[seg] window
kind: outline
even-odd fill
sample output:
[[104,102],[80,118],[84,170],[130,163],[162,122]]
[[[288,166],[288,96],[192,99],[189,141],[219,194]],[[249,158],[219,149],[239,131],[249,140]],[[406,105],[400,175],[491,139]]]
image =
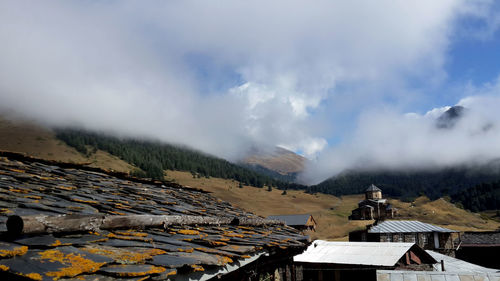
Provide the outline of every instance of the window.
[[405,234],[400,233],[398,238],[398,242],[403,242],[403,238],[404,236],[403,235]]
[[387,242],[392,242],[393,240],[392,234],[390,233],[388,233],[386,239]]
[[415,243],[416,241],[415,234],[410,234],[408,235],[407,235],[406,239],[408,242]]
[[424,233],[422,236],[422,243],[423,245],[427,245],[428,241],[428,235],[429,235],[428,233]]

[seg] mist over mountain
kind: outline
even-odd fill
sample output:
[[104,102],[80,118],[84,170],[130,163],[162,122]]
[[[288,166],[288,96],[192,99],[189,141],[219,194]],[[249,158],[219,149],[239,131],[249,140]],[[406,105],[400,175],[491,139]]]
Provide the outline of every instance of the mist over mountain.
[[[296,176],[301,182],[314,184],[348,170],[370,171],[375,169],[400,170],[438,169],[462,165],[481,165],[500,157],[499,71],[493,63],[497,55],[500,5],[491,0],[451,1],[419,1],[418,5],[385,0],[356,2],[320,0],[315,6],[305,1],[221,1],[217,4],[195,1],[37,1],[0,1],[0,84],[0,113],[35,121],[48,127],[69,127],[101,132],[121,138],[131,138],[184,145],[233,162],[243,161],[251,148],[284,147],[309,159],[303,172]],[[449,104],[464,107],[464,113],[457,106],[440,120],[435,120],[450,108]]]
[[448,129],[453,128],[457,122],[459,122],[462,117],[464,116],[466,109],[462,106],[453,106],[447,110],[437,118],[436,123],[437,128]]
[[497,112],[500,99],[497,95],[500,87],[498,83],[482,90],[483,95],[479,96],[464,98],[454,107],[437,108],[422,114],[414,113],[401,113],[388,109],[374,109],[362,116],[359,120],[353,134],[346,137],[346,141],[320,155],[316,161],[311,164],[301,176],[302,181],[313,184],[317,184],[323,180],[347,171],[371,172],[376,171],[438,171],[442,169],[458,167],[487,167],[492,162],[500,158],[500,117]]
[[[424,195],[433,200],[445,196],[449,196],[469,209],[475,211],[490,209],[495,209],[500,200],[500,194],[498,190],[500,179],[500,157],[492,158],[488,161],[484,161],[484,158],[475,162],[466,161],[444,166],[415,166],[411,167],[405,166],[388,168],[383,166],[370,168],[360,167],[346,170],[316,185],[308,187],[309,192],[321,192],[338,196],[342,195],[363,193],[367,186],[374,184],[382,188],[384,193],[390,196],[403,198],[403,200],[412,200],[417,197]],[[442,109],[440,114],[433,113],[430,124],[434,125],[438,130],[442,130],[443,134],[452,133],[455,128],[465,129],[460,124],[469,122],[468,118],[474,118],[474,111],[462,106],[455,106],[448,108]],[[473,132],[479,136],[487,135],[494,127],[484,125],[488,123],[477,122]],[[465,195],[470,192],[474,199]]]

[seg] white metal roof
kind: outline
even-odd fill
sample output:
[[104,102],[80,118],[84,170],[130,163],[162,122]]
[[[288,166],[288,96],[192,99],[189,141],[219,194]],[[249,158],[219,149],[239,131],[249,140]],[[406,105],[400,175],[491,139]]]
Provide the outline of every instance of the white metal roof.
[[418,221],[402,220],[393,220],[389,221],[383,221],[378,224],[371,227],[368,231],[370,233],[403,233],[426,232],[446,232],[448,233],[453,232],[457,232],[457,231],[449,229]]
[[401,281],[405,280],[414,281],[420,280],[427,281],[470,281],[474,280],[489,281],[496,281],[500,280],[500,273],[494,273],[490,272],[486,273],[464,272],[450,272],[420,271],[404,271],[382,270],[377,270],[376,273],[377,277],[376,281]]
[[356,265],[394,266],[398,261],[415,243],[374,242],[333,242],[321,240],[315,240],[307,249],[304,253],[294,256],[294,262],[317,263],[351,264]]
[[474,264],[455,258],[432,251],[428,250],[426,252],[432,256],[438,263],[434,265],[434,271],[442,271],[442,269],[440,261],[443,260],[446,273],[447,272],[468,272],[479,273],[498,272],[498,269],[493,269],[484,267]]

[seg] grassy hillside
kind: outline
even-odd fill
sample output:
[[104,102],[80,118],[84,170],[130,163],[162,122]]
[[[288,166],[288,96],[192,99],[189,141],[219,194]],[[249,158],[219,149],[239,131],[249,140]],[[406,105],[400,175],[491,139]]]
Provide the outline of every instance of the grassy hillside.
[[56,138],[55,134],[52,130],[43,128],[26,122],[14,122],[0,117],[0,150],[22,153],[37,158],[74,163],[84,163],[90,166],[95,167],[123,172],[130,172],[134,167],[119,158],[101,150],[98,150],[88,156],[85,156]]
[[[325,194],[310,194],[297,190],[290,190],[283,196],[283,191],[275,189],[269,192],[265,189],[246,186],[240,189],[235,181],[213,178],[193,178],[190,173],[175,171],[167,171],[167,178],[175,180],[181,184],[202,189],[211,192],[217,197],[242,208],[262,216],[281,214],[298,214],[309,213],[313,215],[318,223],[317,232],[310,235],[314,238],[334,240],[346,240],[349,231],[363,228],[365,225],[373,223],[373,221],[349,221],[347,218],[360,200],[363,199],[363,195],[352,195],[337,197]],[[420,197],[413,203],[407,203],[394,199],[389,200],[396,208],[400,209],[400,219],[414,219],[458,230],[492,230],[500,228],[500,223],[484,216],[461,209],[442,199],[431,201],[425,197]]]
[[[362,228],[373,221],[348,221],[347,217],[353,208],[357,207],[357,202],[362,199],[362,195],[352,195],[337,197],[325,194],[310,194],[297,190],[288,190],[284,195],[282,190],[262,188],[247,186],[240,188],[238,182],[230,179],[195,177],[189,172],[167,170],[167,179],[174,180],[181,184],[202,189],[211,192],[217,197],[256,214],[263,216],[279,214],[296,214],[309,213],[313,215],[319,224],[316,233],[312,233],[313,238],[336,240],[345,240],[349,231]],[[135,167],[101,150],[86,156],[56,139],[52,131],[24,123],[15,123],[0,119],[0,150],[20,152],[39,158],[77,163],[88,163],[92,166],[119,171],[129,171]],[[400,210],[402,218],[416,219],[459,230],[493,230],[500,227],[500,223],[487,218],[494,217],[495,213],[481,215],[463,210],[444,200],[440,199],[433,201],[420,196],[414,203],[407,203],[396,200],[390,200],[393,205]]]
[[282,175],[288,175],[298,173],[304,170],[305,162],[306,164],[307,159],[293,152],[286,149],[280,147],[276,147],[273,151],[256,151],[250,156],[246,158],[244,162],[251,165],[257,165],[276,172]]

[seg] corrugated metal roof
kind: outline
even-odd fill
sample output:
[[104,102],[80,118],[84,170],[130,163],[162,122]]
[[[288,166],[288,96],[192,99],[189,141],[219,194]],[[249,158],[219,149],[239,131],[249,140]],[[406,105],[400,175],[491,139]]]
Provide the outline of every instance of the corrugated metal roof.
[[[478,273],[498,272],[498,269],[493,269],[484,267],[474,264],[455,258],[432,251],[428,250],[426,252],[432,256],[435,260],[439,261],[443,260],[446,273],[447,272],[465,272],[463,271]],[[441,271],[442,269],[441,264],[439,263],[434,265],[434,271]]]
[[457,232],[457,231],[444,228],[430,224],[418,221],[398,220],[392,221],[383,221],[378,224],[371,227],[368,231],[368,233],[403,233],[426,232],[446,232],[448,233],[453,232]]
[[394,266],[403,255],[415,244],[411,243],[372,242],[333,242],[321,240],[316,240],[309,246],[305,252],[294,257],[294,262],[317,263],[349,264],[356,265]]
[[311,215],[309,214],[298,214],[296,215],[274,215],[266,217],[269,219],[284,221],[287,225],[292,226],[305,226],[308,220]]
[[377,281],[396,281],[411,280],[438,281],[466,281],[473,280],[492,281],[496,281],[500,280],[500,273],[484,273],[462,272],[446,272],[424,271],[403,271],[381,270],[377,270]]

